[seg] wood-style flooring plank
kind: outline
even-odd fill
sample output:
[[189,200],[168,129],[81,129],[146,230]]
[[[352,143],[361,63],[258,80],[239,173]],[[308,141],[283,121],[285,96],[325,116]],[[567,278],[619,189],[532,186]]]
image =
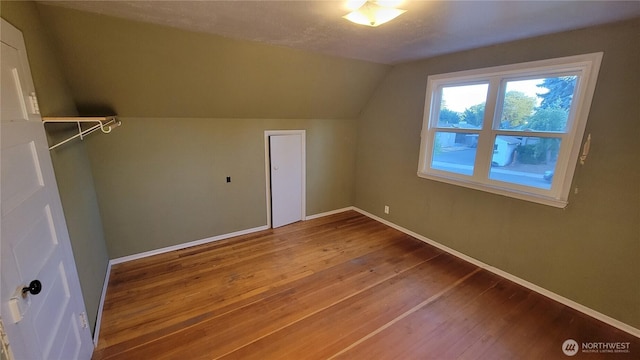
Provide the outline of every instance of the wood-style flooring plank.
[[[411,315],[378,332],[374,331],[374,335],[333,357],[337,359],[374,358],[378,356],[385,359],[402,359],[417,354],[427,357],[436,354],[442,354],[446,348],[441,346],[436,346],[424,351],[425,343],[438,340],[442,342],[448,339],[454,341],[463,339],[465,337],[451,338],[448,333],[448,329],[454,329],[456,336],[465,335],[469,331],[463,326],[473,326],[464,322],[471,322],[467,311],[470,304],[480,303],[477,298],[487,297],[493,292],[499,292],[496,296],[498,302],[503,302],[508,298],[504,292],[500,292],[496,285],[499,280],[494,276],[484,271],[480,271],[464,281],[458,286],[434,301],[420,308]],[[513,296],[515,302],[521,301],[522,296]],[[486,308],[485,310],[488,314],[492,308]]]
[[[272,231],[263,236],[261,244],[250,251],[245,251],[248,258],[237,260],[237,253],[228,260],[216,255],[211,262],[194,269],[177,269],[172,261],[164,271],[145,272],[145,278],[136,277],[129,287],[114,287],[114,297],[109,287],[103,319],[106,329],[101,335],[107,345],[119,343],[123,339],[144,332],[150,332],[190,318],[202,312],[223,307],[307,276],[344,261],[378,249],[407,236],[387,227],[375,226],[362,229],[361,220],[339,235],[334,231],[328,231],[324,234],[318,229],[315,237],[309,238],[308,231]],[[112,315],[112,304],[128,304]],[[280,234],[294,236],[287,242],[279,242]],[[367,236],[367,242],[353,242],[359,236]],[[121,281],[116,272],[112,280],[118,285]],[[275,237],[278,244],[272,242]]]
[[[105,354],[108,359],[108,353],[125,353],[134,358],[151,352],[170,357],[175,349],[174,342],[171,337],[180,331],[193,335],[188,343],[201,349],[212,358],[223,355],[247,344],[246,334],[251,333],[253,338],[265,336],[298,320],[342,301],[347,298],[383,282],[441,254],[438,250],[421,246],[416,242],[400,242],[313,274],[307,277],[259,296],[245,306],[237,306],[225,313],[218,314],[211,312],[202,314],[197,321],[198,327],[189,327],[193,321],[186,322],[168,331],[151,333],[146,343],[140,345],[140,339],[115,347]],[[197,338],[197,334],[202,331],[216,335],[204,338]]]
[[639,358],[640,339],[605,324],[491,273],[476,267],[353,211],[342,213],[145,258],[113,266],[105,301],[99,340],[93,359],[418,359],[565,359],[560,346],[568,338],[579,342],[630,342],[630,352],[621,354],[581,353],[575,358]]
[[447,254],[443,254],[361,293],[357,294],[314,315],[292,324],[267,337],[262,338],[230,354],[222,359],[256,359],[266,357],[276,359],[325,359],[366,335],[373,329],[388,323],[412,308],[449,287],[453,283],[475,271],[474,267]]

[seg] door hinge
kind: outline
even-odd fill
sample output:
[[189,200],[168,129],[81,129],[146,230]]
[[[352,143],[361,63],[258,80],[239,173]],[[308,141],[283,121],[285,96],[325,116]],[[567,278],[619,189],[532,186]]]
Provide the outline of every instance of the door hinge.
[[0,358],[2,359],[13,360],[14,358],[9,345],[10,345],[6,332],[5,333],[3,322],[1,317],[0,320]]
[[81,312],[79,315],[80,324],[83,329],[85,329],[88,327],[88,323],[86,315],[84,312]]
[[39,106],[36,94],[35,92],[31,92],[29,95],[29,101],[31,108],[31,113],[34,114],[40,114]]

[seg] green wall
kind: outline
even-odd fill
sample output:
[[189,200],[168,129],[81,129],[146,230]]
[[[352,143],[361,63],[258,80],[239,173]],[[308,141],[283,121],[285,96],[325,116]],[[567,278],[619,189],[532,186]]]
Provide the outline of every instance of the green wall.
[[81,110],[86,107],[111,108],[120,116],[147,117],[259,118],[317,119],[334,118],[356,118],[384,74],[389,70],[388,66],[361,61],[338,58],[253,42],[228,39],[224,37],[98,15],[53,6],[39,5],[57,43],[74,98]]
[[[307,214],[311,215],[352,205],[354,201],[353,189],[355,170],[356,120],[311,120],[223,119],[190,118],[124,118],[122,126],[108,135],[91,137],[88,141],[91,160],[110,256],[115,258],[214,236],[267,225],[264,130],[306,129]],[[226,176],[231,176],[232,182],[226,183]]]
[[[320,55],[289,49],[87,13],[53,6],[38,5],[56,41],[73,96],[80,108],[112,109],[122,120],[124,125],[108,135],[95,135],[88,138],[89,155],[110,257],[116,258],[265,225],[267,220],[264,139],[264,130],[307,129],[306,214],[311,215],[350,206],[354,203],[356,119],[377,85],[389,70],[390,66]],[[232,177],[232,183],[225,183],[227,175]]]
[[[52,159],[66,220],[85,304],[91,328],[94,329],[103,284],[106,273],[108,258],[87,151],[83,143],[75,142],[51,152]],[[58,116],[73,115],[77,113],[69,88],[62,73],[55,49],[42,22],[36,4],[32,2],[11,2],[1,1],[0,6],[0,15],[23,32],[32,74],[42,116]],[[57,131],[50,136],[56,138],[64,135],[64,131]]]
[[[378,88],[359,120],[356,180],[356,206],[479,260],[638,328],[640,328],[640,154],[637,147],[640,134],[640,19],[632,21],[536,38],[442,56],[395,66]],[[600,51],[605,53],[585,134],[592,134],[591,151],[585,165],[577,168],[568,207],[559,209],[420,178],[416,176],[427,79],[428,75]],[[390,215],[383,215],[383,205],[390,205]]]

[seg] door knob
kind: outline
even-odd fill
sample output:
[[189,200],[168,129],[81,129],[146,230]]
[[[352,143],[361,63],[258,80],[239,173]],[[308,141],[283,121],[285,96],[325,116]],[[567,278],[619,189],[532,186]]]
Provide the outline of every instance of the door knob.
[[27,296],[27,292],[33,295],[36,295],[40,293],[42,289],[42,285],[40,281],[38,280],[35,280],[31,281],[28,287],[23,287],[22,290],[22,296],[25,297]]

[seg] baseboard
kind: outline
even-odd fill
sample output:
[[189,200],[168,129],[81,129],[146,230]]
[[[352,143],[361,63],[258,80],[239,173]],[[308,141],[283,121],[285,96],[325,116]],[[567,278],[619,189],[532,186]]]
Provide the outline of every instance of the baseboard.
[[308,216],[306,216],[304,220],[310,220],[318,218],[335,214],[340,213],[351,210],[356,210],[356,208],[352,206],[348,206],[350,207],[347,207],[330,211],[317,214]]
[[98,343],[101,323],[101,319],[108,286],[112,264],[111,260],[107,263],[107,267],[101,295],[94,330],[93,337],[94,347],[97,347]]
[[[415,238],[461,259],[493,273],[551,299],[628,333],[640,338],[640,330],[634,327],[585,306],[497,268],[448,247],[419,234],[409,230],[354,206],[351,206],[305,217],[305,220],[310,220],[347,211],[353,210]],[[94,343],[97,347],[103,306],[112,265],[121,263],[194,246],[260,231],[270,228],[266,225],[263,226],[208,238],[164,248],[114,259],[109,261],[98,312],[94,334]]]
[[583,313],[589,316],[637,337],[640,337],[640,329],[634,327],[562,296],[523,279],[464,254],[423,236],[356,207],[353,207],[354,210],[370,218],[393,228],[424,242],[468,262],[531,290],[544,296]]
[[195,246],[239,236],[248,234],[268,229],[270,228],[266,225],[262,226],[221,235],[216,236],[194,241],[149,251],[113,259],[109,262],[113,265],[130,261],[144,258],[173,251],[184,249],[190,247]]
[[94,346],[97,348],[101,323],[101,319],[112,265],[118,264],[151,256],[195,246],[226,239],[238,236],[252,233],[268,229],[267,225],[239,231],[207,238],[186,243],[149,251],[109,260],[107,270],[100,300],[96,322],[93,337]]
[[[239,231],[194,241],[144,252],[117,258],[110,260],[110,265],[113,265],[143,258],[190,247],[230,238],[269,229],[268,225],[258,227]],[[357,210],[352,206],[343,208],[317,214],[304,217],[304,221],[352,210]]]
[[[264,230],[269,229],[268,225],[258,227],[239,231],[207,238],[186,243],[158,249],[113,259],[109,260],[106,273],[98,310],[93,337],[94,346],[97,347],[98,343],[104,303],[108,286],[110,275],[112,265],[118,264],[143,258],[156,255],[204,244]],[[310,220],[347,211],[357,209],[352,206],[343,208],[304,217],[304,220]]]

